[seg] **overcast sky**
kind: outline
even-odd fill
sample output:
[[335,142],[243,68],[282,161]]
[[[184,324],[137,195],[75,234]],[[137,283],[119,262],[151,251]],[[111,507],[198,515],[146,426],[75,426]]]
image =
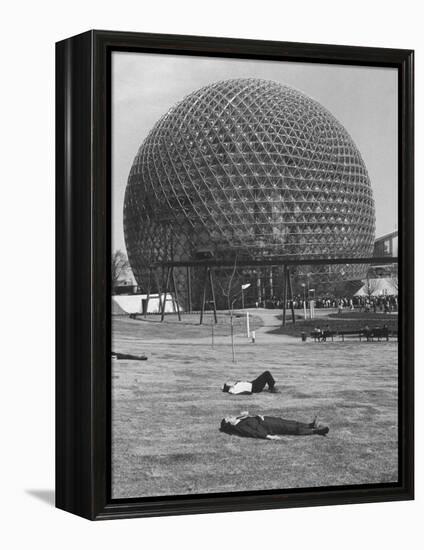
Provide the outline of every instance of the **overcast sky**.
[[358,146],[368,170],[374,194],[376,210],[376,237],[397,229],[397,73],[395,69],[284,62],[262,61],[136,53],[114,52],[112,59],[112,249],[125,249],[123,233],[123,201],[128,175],[137,150],[157,120],[172,106],[194,90],[217,81],[231,78],[246,77],[269,79],[297,88],[322,104],[342,123]]

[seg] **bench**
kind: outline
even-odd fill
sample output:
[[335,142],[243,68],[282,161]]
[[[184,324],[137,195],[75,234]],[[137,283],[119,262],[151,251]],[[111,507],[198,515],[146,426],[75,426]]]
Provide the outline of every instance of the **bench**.
[[353,336],[358,337],[361,342],[363,337],[372,342],[375,337],[377,340],[384,339],[388,342],[390,337],[397,337],[398,333],[397,330],[390,330],[387,328],[375,327],[377,328],[371,328],[367,330],[363,329],[359,330],[331,331],[312,331],[309,336],[315,340],[313,341],[326,341],[329,337],[334,342],[334,336],[340,336],[343,342],[345,337],[346,336]]
[[[339,335],[341,336],[343,342],[345,336],[358,336],[360,341],[365,338],[369,341],[373,341],[374,338],[377,338],[379,342],[381,338],[385,338],[388,342],[391,333],[388,328],[372,328],[365,330],[366,329],[351,331],[339,331]],[[397,330],[396,335],[397,337]]]
[[313,331],[310,333],[310,337],[314,338],[314,341],[326,341],[328,337],[329,339],[331,336],[331,340],[334,341],[334,337],[338,334],[336,331],[330,331],[326,330],[324,331]]

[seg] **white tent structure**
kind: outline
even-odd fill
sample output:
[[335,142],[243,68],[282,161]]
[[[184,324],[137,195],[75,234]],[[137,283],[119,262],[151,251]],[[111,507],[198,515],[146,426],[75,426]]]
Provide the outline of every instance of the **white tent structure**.
[[[136,295],[112,295],[112,315],[143,314],[146,306],[147,298],[147,294],[140,294]],[[159,313],[159,294],[151,294],[149,297],[147,313]],[[167,293],[165,303],[165,313],[177,313],[177,306],[176,301],[171,293]],[[163,302],[166,295],[162,293],[161,297]],[[182,311],[181,305],[179,310]]]
[[363,285],[355,294],[355,296],[372,296],[376,297],[387,296],[398,296],[397,280],[392,278],[376,278],[374,279],[367,279],[362,281]]

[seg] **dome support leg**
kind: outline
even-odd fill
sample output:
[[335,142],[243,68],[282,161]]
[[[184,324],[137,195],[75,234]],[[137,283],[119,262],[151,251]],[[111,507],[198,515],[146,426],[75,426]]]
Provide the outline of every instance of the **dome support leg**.
[[284,265],[283,278],[283,315],[282,326],[286,326],[286,315],[287,295],[287,267],[288,266]]
[[208,268],[209,274],[209,281],[212,298],[212,302],[214,314],[214,321],[216,325],[218,321],[217,319],[217,315],[216,304],[214,287],[212,269]]
[[295,323],[295,316],[293,298],[292,285],[291,274],[289,268],[287,268],[287,274],[289,297],[290,305],[292,316],[292,321],[294,325]]
[[155,279],[159,302],[158,313],[161,314],[162,310],[162,289],[161,285],[159,281],[159,277],[156,270],[154,270],[154,277]]
[[148,275],[148,282],[147,295],[145,305],[144,313],[144,317],[147,318],[147,316],[149,304],[151,289],[151,278],[152,272],[151,268],[149,268]]
[[203,319],[205,308],[207,293],[207,287],[209,282],[210,289],[210,293],[212,298],[211,302],[213,307],[214,317],[214,321],[216,325],[218,321],[217,316],[215,293],[214,288],[212,271],[210,267],[205,267],[202,300],[200,315],[200,324],[203,324]]
[[203,317],[205,308],[206,298],[207,285],[208,277],[208,269],[209,268],[205,267],[204,274],[203,290],[202,294],[202,298],[200,316],[200,320],[199,325],[203,324]]
[[187,266],[187,283],[188,303],[188,312],[191,313],[192,311],[192,302],[191,283],[191,270],[190,266]]
[[175,305],[177,312],[179,321],[181,321],[181,316],[180,312],[179,299],[175,278],[174,268],[172,266],[171,270],[172,276],[173,294],[174,312],[175,310]]
[[166,307],[167,295],[169,287],[170,276],[171,270],[173,268],[168,267],[166,277],[166,279],[164,291],[164,296],[162,305],[161,318],[161,322],[163,322],[165,314]]

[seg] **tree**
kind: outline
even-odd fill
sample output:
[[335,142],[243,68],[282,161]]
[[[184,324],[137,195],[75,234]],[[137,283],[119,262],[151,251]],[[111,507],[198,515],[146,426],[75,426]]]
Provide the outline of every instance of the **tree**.
[[120,250],[116,250],[112,255],[111,264],[111,278],[112,288],[119,284],[120,279],[128,274],[129,264],[127,257],[124,252]]
[[219,285],[221,289],[222,294],[226,299],[229,313],[230,317],[230,330],[232,350],[232,360],[235,364],[236,360],[235,356],[234,335],[233,306],[234,302],[237,297],[234,293],[235,292],[234,281],[237,269],[237,253],[234,259],[234,263],[232,271],[230,276],[229,276],[227,285],[224,287],[219,280]]
[[376,279],[372,279],[370,278],[368,272],[367,275],[363,289],[367,296],[370,301],[373,296],[373,292],[374,293],[378,286],[377,280]]
[[393,287],[396,291],[397,294],[399,290],[399,284],[398,277],[399,276],[395,275],[393,276],[392,276],[391,280]]
[[232,300],[235,293],[237,287],[235,286],[234,281],[237,269],[237,253],[234,259],[234,263],[231,275],[227,278],[225,287],[222,283],[220,279],[218,279],[218,283],[221,289],[222,294],[226,298],[229,314],[232,309]]

